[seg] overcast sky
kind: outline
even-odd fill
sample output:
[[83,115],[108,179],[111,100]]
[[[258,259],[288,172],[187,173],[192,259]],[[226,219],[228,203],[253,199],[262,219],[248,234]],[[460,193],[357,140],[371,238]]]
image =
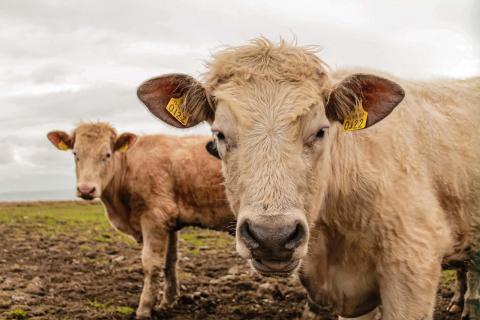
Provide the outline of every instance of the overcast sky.
[[[66,189],[74,189],[73,159],[70,152],[59,152],[50,145],[45,136],[48,131],[58,129],[70,131],[78,121],[109,121],[120,131],[128,130],[138,133],[185,134],[156,121],[137,100],[135,91],[139,83],[153,76],[171,72],[189,73],[196,76],[204,71],[204,62],[212,52],[225,45],[243,44],[246,40],[262,35],[272,39],[297,37],[299,44],[319,44],[323,49],[320,55],[330,66],[364,66],[389,71],[408,78],[427,78],[436,76],[461,78],[480,74],[480,0],[384,1],[291,1],[270,0],[214,1],[181,0],[169,1],[69,1],[65,0],[51,1],[1,0],[0,5],[0,192]],[[210,134],[208,128],[203,126],[186,132]]]

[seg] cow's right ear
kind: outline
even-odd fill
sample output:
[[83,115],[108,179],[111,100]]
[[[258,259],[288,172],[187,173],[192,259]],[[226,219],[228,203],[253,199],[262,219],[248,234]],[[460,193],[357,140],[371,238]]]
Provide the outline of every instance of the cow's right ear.
[[166,123],[179,128],[188,128],[196,125],[204,121],[212,123],[214,118],[214,109],[211,105],[205,89],[200,82],[187,75],[181,74],[170,74],[154,78],[146,81],[139,86],[137,90],[137,96],[146,106],[151,113]]
[[52,144],[57,148],[60,150],[65,151],[73,148],[73,140],[70,136],[70,135],[63,131],[52,131],[47,134],[47,137]]

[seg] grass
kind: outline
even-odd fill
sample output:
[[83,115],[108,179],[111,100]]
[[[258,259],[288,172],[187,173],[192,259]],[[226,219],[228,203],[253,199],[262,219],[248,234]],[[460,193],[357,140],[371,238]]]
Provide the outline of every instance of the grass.
[[[98,244],[108,244],[119,240],[131,245],[136,245],[135,241],[129,237],[121,233],[114,230],[105,216],[104,209],[100,203],[96,202],[91,203],[85,202],[35,202],[33,203],[6,203],[0,204],[0,224],[5,224],[14,225],[24,230],[35,230],[44,236],[49,236],[62,234],[69,235],[73,233],[82,240],[89,241],[93,239]],[[202,247],[217,248],[225,248],[233,243],[233,238],[224,233],[207,230],[200,231],[195,228],[183,229],[180,234],[180,238],[187,243],[191,245],[190,252],[195,255],[200,253],[198,248]],[[81,247],[81,251],[88,251],[90,246],[85,245]]]
[[105,309],[107,308],[106,304],[100,303],[96,300],[97,299],[91,300],[87,299],[87,302],[88,306],[97,309]]
[[126,306],[124,306],[114,307],[115,313],[123,315],[128,315],[133,314],[135,310],[133,308]]
[[0,222],[7,223],[29,219],[33,221],[38,221],[53,226],[64,223],[68,224],[77,223],[94,223],[106,228],[108,224],[106,220],[101,218],[104,213],[102,205],[98,203],[90,203],[82,204],[78,202],[39,202],[35,205],[27,203],[9,204],[7,203],[0,205]]
[[82,252],[86,252],[94,250],[94,248],[90,246],[85,245],[81,245],[79,248],[80,251]]
[[455,282],[456,278],[456,271],[454,270],[444,270],[442,273],[442,275],[440,281],[440,286],[447,287],[451,285]]
[[108,313],[108,314],[112,314],[129,315],[134,313],[136,311],[132,308],[127,306],[110,306],[106,304],[98,302],[99,301],[93,300],[87,300],[87,305],[91,308]]
[[8,315],[14,319],[22,320],[24,319],[28,319],[28,315],[26,311],[20,308],[16,308],[8,312]]
[[105,215],[103,206],[97,202],[90,203],[76,202],[36,202],[34,203],[6,203],[0,204],[0,224],[15,225],[19,231],[24,230],[30,231],[35,230],[43,236],[49,236],[62,234],[69,235],[74,234],[82,240],[94,240],[99,243],[110,243],[116,241],[122,241],[132,246],[137,244],[134,240],[127,236],[114,230],[107,219]]
[[214,249],[222,249],[232,245],[234,239],[226,233],[203,229],[195,228],[188,228],[180,231],[180,239],[193,246],[197,251],[199,247],[208,247]]

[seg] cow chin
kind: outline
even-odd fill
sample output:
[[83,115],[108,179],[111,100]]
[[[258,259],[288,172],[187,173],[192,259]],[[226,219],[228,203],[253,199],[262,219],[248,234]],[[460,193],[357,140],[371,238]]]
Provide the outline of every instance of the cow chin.
[[85,200],[90,201],[101,198],[100,197],[100,195],[96,194],[84,194],[77,192],[77,197],[82,199]]
[[289,261],[283,262],[263,260],[254,258],[250,260],[250,264],[253,269],[258,273],[263,276],[272,277],[287,277],[293,274],[299,269],[301,260],[299,259],[292,259]]

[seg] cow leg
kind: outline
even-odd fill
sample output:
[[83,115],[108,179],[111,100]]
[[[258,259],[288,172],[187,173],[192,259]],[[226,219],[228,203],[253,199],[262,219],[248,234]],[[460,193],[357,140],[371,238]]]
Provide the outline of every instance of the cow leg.
[[174,302],[178,292],[178,287],[176,271],[177,259],[177,231],[170,229],[168,233],[168,243],[166,256],[165,261],[165,267],[164,271],[165,275],[165,288],[162,301],[160,307],[168,307]]
[[468,267],[467,278],[467,289],[465,294],[465,298],[464,309],[462,315],[462,319],[475,320],[480,320],[480,265],[474,262]]
[[432,258],[430,264],[421,263],[417,260],[414,260],[391,263],[381,271],[380,286],[380,292],[382,304],[382,320],[431,320],[433,317],[437,289],[440,278],[441,270],[441,263]]
[[319,314],[319,307],[317,306],[312,302],[311,303],[310,298],[305,305],[304,308],[302,315],[300,319],[303,320],[322,320],[323,317]]
[[141,223],[143,239],[142,260],[144,275],[144,284],[138,308],[136,314],[137,318],[150,318],[151,316],[152,310],[155,304],[158,291],[159,279],[159,275],[162,269],[167,244],[168,226],[159,224],[159,222],[151,218],[146,214],[141,215]]
[[462,311],[464,306],[464,298],[467,288],[466,270],[462,269],[458,269],[456,272],[456,280],[455,285],[454,294],[448,306],[447,311],[451,313],[458,313]]

